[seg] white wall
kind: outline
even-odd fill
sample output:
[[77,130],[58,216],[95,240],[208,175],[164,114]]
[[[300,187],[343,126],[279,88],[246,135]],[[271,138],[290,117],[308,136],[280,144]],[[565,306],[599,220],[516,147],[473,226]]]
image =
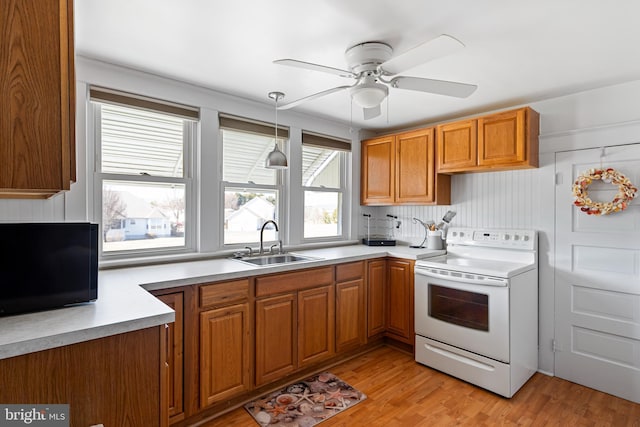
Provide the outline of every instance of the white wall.
[[452,177],[452,205],[446,206],[360,207],[360,236],[364,233],[364,223],[361,213],[372,213],[374,217],[384,218],[386,214],[397,215],[402,224],[396,235],[396,239],[412,243],[419,243],[423,237],[422,226],[412,223],[411,218],[440,221],[445,212],[450,209],[458,212],[451,225],[476,227],[505,228],[531,228],[539,231],[539,301],[540,305],[539,338],[539,370],[548,373],[555,372],[551,344],[554,334],[554,230],[555,152],[640,142],[640,81],[637,81],[528,104],[540,113],[540,168],[518,171],[493,172],[457,175]]

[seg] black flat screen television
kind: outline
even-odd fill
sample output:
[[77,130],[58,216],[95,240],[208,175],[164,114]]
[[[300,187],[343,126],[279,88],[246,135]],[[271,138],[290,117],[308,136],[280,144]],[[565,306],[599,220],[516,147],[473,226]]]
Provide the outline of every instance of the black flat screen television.
[[98,270],[98,225],[86,222],[44,223],[0,223],[0,316],[58,308],[73,304],[95,301],[98,296],[97,274]]

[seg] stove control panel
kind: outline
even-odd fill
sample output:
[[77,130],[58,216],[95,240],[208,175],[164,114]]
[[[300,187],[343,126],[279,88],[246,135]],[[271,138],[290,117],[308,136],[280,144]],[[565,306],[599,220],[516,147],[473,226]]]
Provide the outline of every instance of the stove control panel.
[[449,228],[447,235],[447,244],[467,245],[493,247],[501,247],[525,250],[533,250],[537,249],[537,233],[535,230],[519,229],[484,229],[462,228]]

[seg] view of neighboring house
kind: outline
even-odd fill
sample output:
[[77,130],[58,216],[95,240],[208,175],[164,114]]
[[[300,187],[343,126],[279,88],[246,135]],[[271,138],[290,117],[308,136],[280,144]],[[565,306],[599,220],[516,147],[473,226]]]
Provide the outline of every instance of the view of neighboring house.
[[275,208],[274,204],[260,197],[254,197],[246,203],[240,206],[237,210],[229,209],[225,209],[225,228],[230,231],[237,232],[254,231],[260,229],[265,221],[274,219]]
[[123,191],[117,193],[126,209],[110,221],[110,228],[106,231],[105,238],[107,242],[113,241],[136,240],[159,237],[171,237],[171,217],[160,209],[160,208],[129,192]]

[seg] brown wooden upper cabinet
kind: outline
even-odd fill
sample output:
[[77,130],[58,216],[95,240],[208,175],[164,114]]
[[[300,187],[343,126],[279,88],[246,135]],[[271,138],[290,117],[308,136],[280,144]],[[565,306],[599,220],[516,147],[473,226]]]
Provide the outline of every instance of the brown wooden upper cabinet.
[[361,205],[442,204],[450,204],[450,178],[444,175],[439,177],[435,172],[435,153],[434,128],[426,128],[413,131],[366,140],[362,141],[361,200]]
[[5,0],[0,8],[0,94],[0,156],[2,163],[0,170],[0,198],[47,198],[61,191],[69,190],[71,182],[75,180],[75,89],[73,27],[73,0]]
[[394,203],[395,179],[395,137],[392,135],[362,141],[361,148],[362,163],[361,174],[361,205],[388,205]]
[[476,172],[528,168],[538,167],[538,150],[539,114],[534,110],[527,107],[466,120],[442,124],[437,126],[437,173]]

